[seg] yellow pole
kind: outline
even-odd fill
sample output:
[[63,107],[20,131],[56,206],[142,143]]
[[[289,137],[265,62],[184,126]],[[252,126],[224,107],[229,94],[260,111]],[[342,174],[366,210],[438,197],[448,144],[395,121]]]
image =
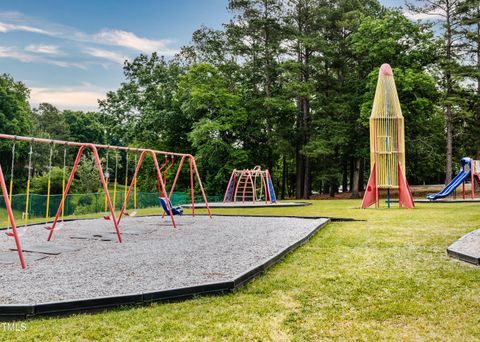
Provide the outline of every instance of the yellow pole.
[[116,204],[117,186],[117,179],[118,161],[118,151],[117,149],[115,156],[115,169],[114,182],[114,186],[113,203],[113,209],[115,212]]
[[27,180],[26,198],[25,211],[25,216],[24,221],[25,227],[28,223],[28,219],[29,207],[29,201],[30,183],[30,179]]
[[125,210],[127,207],[127,196],[128,178],[128,152],[126,152],[126,159],[125,176],[124,193],[124,202]]
[[53,149],[53,145],[51,145],[50,149],[49,168],[48,173],[47,192],[46,212],[45,217],[47,222],[48,222],[49,214],[50,199],[51,185],[51,173],[52,163]]
[[49,213],[50,195],[50,190],[51,182],[50,177],[49,177],[47,185],[47,195],[46,210],[46,214],[45,216],[47,222],[49,217]]
[[[105,182],[108,189],[109,174],[108,167],[109,157],[108,150],[107,148],[106,158],[106,162],[105,177]],[[104,210],[106,214],[107,212],[108,207],[107,198],[107,197],[105,193],[104,200]]]
[[[137,178],[135,177],[133,181],[134,181],[134,208],[136,211],[137,207]],[[135,171],[137,167],[137,156],[135,153]]]
[[[15,156],[15,146],[16,144],[14,139],[12,147],[12,153],[11,168],[10,175],[9,194],[9,200],[10,204],[12,203],[13,187],[14,166]],[[7,215],[8,225],[9,227],[11,224],[10,217],[11,216]]]
[[29,160],[28,165],[28,174],[27,181],[26,196],[25,215],[25,219],[24,221],[26,227],[28,223],[29,209],[29,200],[31,177],[32,161],[32,157],[33,151],[32,142],[30,142]]
[[[66,178],[66,163],[67,149],[67,145],[64,146],[63,166],[62,185],[62,202],[65,194]],[[62,222],[64,221],[65,205],[65,203],[62,203]]]

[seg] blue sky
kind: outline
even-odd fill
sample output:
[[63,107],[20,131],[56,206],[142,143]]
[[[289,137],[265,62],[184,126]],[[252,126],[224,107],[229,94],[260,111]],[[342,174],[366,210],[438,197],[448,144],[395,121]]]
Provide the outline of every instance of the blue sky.
[[[24,82],[31,90],[31,103],[33,107],[40,102],[49,102],[61,108],[88,110],[97,110],[97,98],[103,98],[107,90],[116,90],[123,79],[122,62],[125,58],[131,59],[142,53],[149,53],[156,51],[165,56],[171,56],[183,45],[188,44],[194,30],[203,25],[220,29],[222,23],[228,21],[227,0],[115,0],[40,0],[1,0],[0,5],[0,73],[10,73],[16,80]],[[400,5],[403,0],[382,0],[385,5]]]

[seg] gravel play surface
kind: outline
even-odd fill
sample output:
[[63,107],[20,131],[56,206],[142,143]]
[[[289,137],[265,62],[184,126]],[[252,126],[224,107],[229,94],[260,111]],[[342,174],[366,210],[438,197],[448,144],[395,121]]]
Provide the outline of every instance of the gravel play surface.
[[[326,219],[314,219],[267,217],[228,217],[214,216],[212,220],[207,216],[176,216],[177,229],[173,229],[169,220],[155,216],[125,218],[120,225],[124,242],[118,244],[112,222],[101,219],[83,220],[66,222],[61,230],[55,231],[51,242],[46,241],[48,231],[44,229],[44,225],[32,226],[21,240],[23,249],[45,251],[44,246],[52,247],[51,253],[25,252],[28,269],[22,270],[15,252],[9,250],[15,248],[13,239],[0,232],[0,260],[5,255],[5,261],[13,256],[14,263],[0,263],[2,270],[0,274],[0,304],[30,304],[148,292],[229,280],[277,254],[304,237],[326,222]],[[36,261],[34,255],[46,257]]]

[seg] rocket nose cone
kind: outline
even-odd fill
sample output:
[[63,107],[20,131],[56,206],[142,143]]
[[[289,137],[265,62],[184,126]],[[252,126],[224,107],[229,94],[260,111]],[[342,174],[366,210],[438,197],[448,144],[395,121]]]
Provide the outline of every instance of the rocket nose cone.
[[388,64],[383,64],[380,69],[380,73],[378,73],[382,76],[393,76],[393,72],[390,65]]

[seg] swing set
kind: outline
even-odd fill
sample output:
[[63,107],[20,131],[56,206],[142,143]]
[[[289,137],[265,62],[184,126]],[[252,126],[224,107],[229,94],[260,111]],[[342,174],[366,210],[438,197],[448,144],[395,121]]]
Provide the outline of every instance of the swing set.
[[[90,150],[99,173],[99,177],[105,196],[105,220],[112,220],[119,244],[123,241],[119,227],[122,216],[135,216],[137,208],[137,179],[140,168],[147,155],[152,157],[155,167],[159,197],[167,202],[162,216],[169,215],[174,229],[176,226],[174,215],[178,213],[172,206],[170,200],[175,188],[184,163],[188,158],[190,185],[192,216],[195,216],[195,198],[194,193],[195,177],[210,217],[212,217],[208,202],[198,171],[195,159],[192,155],[187,154],[159,151],[147,149],[84,143],[0,134],[0,139],[13,141],[9,188],[7,189],[5,178],[0,164],[0,185],[7,212],[9,229],[6,231],[6,235],[14,239],[21,266],[25,269],[26,265],[22,250],[20,238],[24,236],[28,231],[30,191],[32,172],[33,143],[49,144],[50,148],[49,157],[45,216],[46,228],[49,231],[47,241],[51,241],[54,231],[62,228],[64,222],[65,208],[65,202],[81,159],[86,150]],[[25,141],[29,143],[25,208],[23,215],[23,227],[17,226],[11,205],[13,193],[15,158],[15,149],[17,141]],[[50,217],[51,175],[54,151],[54,145],[63,145],[63,156],[62,197],[52,224],[48,226]],[[123,203],[119,214],[117,217],[115,205],[117,196],[118,167],[118,156],[120,150],[126,153],[125,181],[125,188],[123,196]],[[109,171],[108,165],[109,157],[107,153],[111,150],[115,151],[115,158],[113,202],[108,189]],[[166,181],[167,173],[175,164],[175,157],[181,158],[169,194],[167,190]],[[67,181],[67,156],[69,147],[79,148],[73,166]],[[135,171],[127,191],[128,179],[128,153],[135,155]],[[98,150],[106,150],[105,172],[104,172]],[[129,214],[126,207],[133,191],[133,211]],[[166,161],[160,167],[156,156],[163,155]]]

